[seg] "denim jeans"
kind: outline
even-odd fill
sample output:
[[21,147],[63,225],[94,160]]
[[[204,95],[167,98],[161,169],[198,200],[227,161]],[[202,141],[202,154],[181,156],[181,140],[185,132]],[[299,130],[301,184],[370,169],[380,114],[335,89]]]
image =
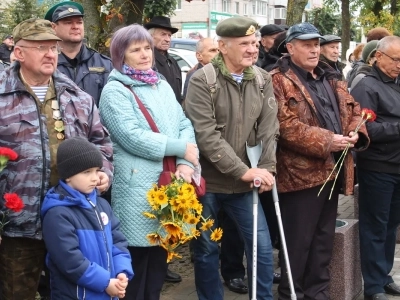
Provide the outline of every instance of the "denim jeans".
[[394,281],[389,274],[392,269],[394,261],[397,228],[400,223],[400,175],[370,171],[358,168],[359,196],[359,223],[361,266],[364,283],[364,294],[369,296],[378,293],[384,293],[384,286]]
[[[247,261],[247,271],[249,283],[249,298],[251,298],[252,291],[253,231],[253,195],[251,191],[247,193],[233,194],[207,193],[200,200],[203,206],[203,216],[213,218],[215,221],[213,229],[218,227],[217,220],[218,211],[222,208],[233,219],[237,226],[245,244],[245,250]],[[223,300],[223,288],[219,273],[219,256],[217,243],[210,240],[210,231],[201,232],[201,236],[196,239],[194,243],[195,263],[194,261],[196,287],[199,300]],[[272,250],[267,223],[260,204],[259,203],[257,224],[258,228],[257,237],[257,300],[263,300],[268,299],[272,300],[273,262]]]

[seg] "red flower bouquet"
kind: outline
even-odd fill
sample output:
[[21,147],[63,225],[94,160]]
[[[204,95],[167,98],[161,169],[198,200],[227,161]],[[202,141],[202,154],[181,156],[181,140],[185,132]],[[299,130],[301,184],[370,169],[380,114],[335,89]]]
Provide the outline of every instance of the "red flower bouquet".
[[17,159],[18,158],[18,154],[16,152],[9,148],[5,147],[0,147],[0,172],[5,168],[9,160],[13,161]]
[[[5,203],[4,205],[6,209],[7,210],[4,210],[0,211],[0,235],[2,234],[4,226],[10,221],[7,218],[10,211],[16,212],[20,212],[23,208],[24,204],[22,200],[17,194],[13,193],[6,193],[4,196]],[[1,241],[1,235],[0,237],[0,243]]]
[[[319,195],[329,180],[334,171],[337,171],[332,188],[331,187],[331,192],[329,196],[329,199],[331,199],[332,193],[334,189],[335,184],[340,171],[347,153],[350,147],[350,143],[348,143],[335,165],[332,171],[329,175],[327,179],[325,181],[318,194],[319,197]],[[364,125],[367,121],[371,122],[375,121],[376,117],[376,115],[374,111],[365,108],[361,110],[361,115],[362,119],[361,120],[354,131],[354,133],[357,133],[363,124]]]

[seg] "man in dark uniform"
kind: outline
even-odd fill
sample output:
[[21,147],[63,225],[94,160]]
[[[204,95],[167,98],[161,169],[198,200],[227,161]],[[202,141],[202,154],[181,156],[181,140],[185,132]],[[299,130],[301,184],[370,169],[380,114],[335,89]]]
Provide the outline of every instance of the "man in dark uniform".
[[0,46],[0,60],[4,63],[10,63],[10,55],[13,50],[14,43],[13,36],[9,34],[5,36],[1,45]]
[[65,1],[55,5],[49,9],[45,16],[45,19],[53,22],[53,28],[58,36],[63,40],[59,42],[62,52],[58,58],[58,69],[72,80],[83,90],[93,97],[97,106],[99,101],[102,89],[107,82],[108,75],[113,68],[112,63],[110,58],[95,51],[89,48],[83,43],[84,35],[84,23],[83,19],[84,13],[83,7],[78,3],[71,1]]
[[168,17],[160,16],[155,16],[150,22],[144,25],[144,26],[149,32],[152,36],[154,41],[154,52],[155,58],[156,70],[163,75],[171,86],[175,94],[177,100],[180,104],[182,101],[182,81],[181,70],[178,64],[167,52],[170,47],[171,36],[179,30],[171,26],[170,20]]

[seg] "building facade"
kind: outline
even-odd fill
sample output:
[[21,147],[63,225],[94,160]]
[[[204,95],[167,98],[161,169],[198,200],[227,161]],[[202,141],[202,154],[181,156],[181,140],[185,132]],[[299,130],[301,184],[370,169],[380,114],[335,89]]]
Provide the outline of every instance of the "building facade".
[[183,0],[178,0],[178,4],[174,16],[171,16],[171,22],[173,26],[180,29],[175,35],[177,37],[197,39],[208,36],[215,37],[215,29],[218,22],[226,18],[237,16],[247,16],[252,18],[257,21],[260,25],[273,24],[285,24],[287,0],[208,0],[204,1],[200,0],[192,0],[190,3]]

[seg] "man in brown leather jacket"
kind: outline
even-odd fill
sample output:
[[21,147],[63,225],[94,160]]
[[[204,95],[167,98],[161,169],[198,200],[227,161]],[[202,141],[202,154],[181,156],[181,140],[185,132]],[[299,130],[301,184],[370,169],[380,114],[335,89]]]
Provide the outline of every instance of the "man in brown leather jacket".
[[[308,23],[301,23],[291,27],[287,33],[286,45],[289,55],[281,58],[278,62],[278,67],[271,71],[275,97],[278,103],[278,117],[280,124],[280,137],[277,154],[277,184],[289,257],[297,299],[330,299],[328,290],[330,278],[328,268],[332,253],[339,192],[341,184],[346,195],[353,192],[354,166],[351,150],[345,157],[343,167],[335,186],[333,186],[334,172],[318,197],[319,191],[348,143],[352,149],[362,150],[368,146],[369,140],[364,125],[357,133],[353,132],[361,120],[359,104],[348,94],[346,83],[340,81],[340,75],[326,63],[319,61],[321,36],[316,28]],[[282,278],[278,290],[280,299],[291,299],[286,268],[282,263]],[[331,189],[334,190],[329,201]]]

